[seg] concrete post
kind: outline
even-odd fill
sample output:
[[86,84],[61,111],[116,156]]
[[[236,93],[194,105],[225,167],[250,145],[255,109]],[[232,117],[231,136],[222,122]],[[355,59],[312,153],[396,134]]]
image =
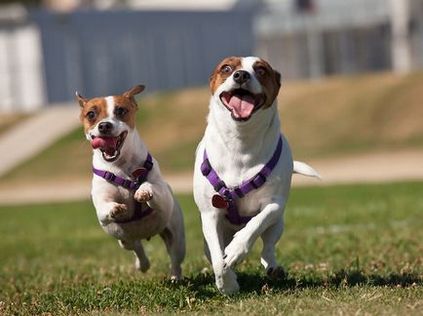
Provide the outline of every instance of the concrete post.
[[398,73],[406,73],[410,71],[412,66],[411,61],[410,46],[408,30],[410,16],[409,7],[409,0],[390,0],[391,8],[391,18],[392,40],[391,48],[392,56],[392,62],[393,70]]

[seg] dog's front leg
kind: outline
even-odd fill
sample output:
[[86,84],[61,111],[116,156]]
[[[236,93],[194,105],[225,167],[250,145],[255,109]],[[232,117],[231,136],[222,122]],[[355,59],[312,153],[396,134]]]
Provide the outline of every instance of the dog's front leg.
[[218,229],[222,226],[220,222],[221,218],[213,211],[201,212],[202,228],[205,240],[207,244],[215,277],[215,282],[218,289],[222,294],[229,295],[239,291],[239,286],[236,278],[236,274],[230,269],[224,269],[223,250],[224,245],[223,240],[223,233]]
[[229,245],[225,248],[224,255],[224,269],[232,268],[234,266],[245,258],[252,246],[258,237],[271,226],[275,224],[282,217],[285,204],[285,201],[278,201],[266,205],[261,212],[252,218],[246,225],[246,226],[235,234],[233,239]]
[[112,197],[107,194],[101,194],[97,192],[96,194],[92,194],[93,203],[96,209],[98,219],[102,225],[106,225],[116,220],[120,220],[124,219],[128,217],[128,207],[124,204],[114,202]]
[[171,210],[173,207],[173,200],[172,195],[170,189],[166,183],[161,181],[161,182],[154,183],[148,182],[144,182],[136,191],[134,195],[135,200],[142,203],[142,202],[147,203],[150,207],[154,209],[167,210]]

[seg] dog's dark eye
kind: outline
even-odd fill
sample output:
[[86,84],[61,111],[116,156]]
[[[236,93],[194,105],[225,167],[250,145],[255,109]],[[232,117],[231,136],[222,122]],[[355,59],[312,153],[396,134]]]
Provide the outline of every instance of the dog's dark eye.
[[231,66],[229,65],[225,65],[221,68],[221,72],[227,74],[232,72],[233,70]]
[[118,117],[122,117],[129,111],[125,108],[121,107],[116,107],[114,111],[114,114]]
[[94,111],[89,111],[88,113],[87,111],[86,118],[90,121],[91,121],[95,120],[96,116],[96,112]]
[[262,76],[266,75],[267,71],[266,68],[262,67],[257,67],[259,68],[255,69],[256,74],[260,76]]

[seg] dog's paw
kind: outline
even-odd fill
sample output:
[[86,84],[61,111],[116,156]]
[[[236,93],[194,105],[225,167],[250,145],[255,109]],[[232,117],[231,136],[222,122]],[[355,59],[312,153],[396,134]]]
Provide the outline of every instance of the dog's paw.
[[247,242],[243,241],[242,241],[238,238],[234,238],[230,244],[225,248],[223,260],[224,260],[224,269],[231,268],[242,261],[247,255],[249,251],[249,248]]
[[171,275],[170,277],[170,281],[172,284],[176,284],[180,282],[182,280],[182,276],[180,275]]
[[151,200],[152,198],[152,193],[148,191],[139,191],[139,190],[135,192],[134,197],[138,202],[146,202]]
[[182,270],[180,265],[176,264],[175,264],[171,266],[170,273],[170,279],[172,283],[176,283],[180,281],[182,278]]
[[116,203],[112,208],[109,213],[109,216],[110,220],[120,220],[125,219],[128,215],[128,209],[126,205],[124,204],[120,204]]
[[231,295],[236,294],[239,290],[239,286],[235,272],[231,269],[225,269],[222,274],[217,274],[215,278],[216,284],[217,287],[220,292],[221,293],[225,295]]
[[139,202],[146,202],[150,201],[153,197],[153,192],[150,184],[144,183],[146,184],[141,185],[135,193],[134,195],[134,199]]
[[287,276],[287,274],[285,270],[282,266],[277,266],[275,267],[269,267],[266,272],[266,273],[269,278],[281,280],[279,279],[285,279]]

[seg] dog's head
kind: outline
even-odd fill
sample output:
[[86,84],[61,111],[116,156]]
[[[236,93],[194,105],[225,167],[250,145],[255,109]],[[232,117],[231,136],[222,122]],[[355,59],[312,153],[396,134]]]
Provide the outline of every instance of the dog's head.
[[273,69],[268,62],[257,57],[227,57],[219,63],[213,72],[210,78],[210,88],[213,96],[218,104],[225,107],[230,113],[233,120],[238,121],[248,121],[254,113],[260,110],[264,110],[272,106],[278,94],[281,84],[281,77],[280,73]]
[[142,92],[145,87],[141,85],[137,85],[120,95],[116,96],[102,97],[98,97],[90,99],[83,97],[77,92],[76,96],[81,108],[80,120],[83,124],[86,137],[90,142],[94,150],[99,149],[104,160],[111,162],[119,158],[122,149],[125,143],[127,135],[133,131],[135,127],[135,121],[137,106],[134,96]]

